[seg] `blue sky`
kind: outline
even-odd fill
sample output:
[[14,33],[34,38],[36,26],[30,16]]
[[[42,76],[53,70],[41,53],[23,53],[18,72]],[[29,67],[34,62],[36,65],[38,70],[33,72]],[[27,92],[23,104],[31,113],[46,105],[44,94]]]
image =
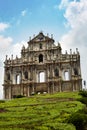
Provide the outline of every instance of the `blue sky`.
[[1,0],[0,9],[0,19],[1,23],[2,21],[6,23],[10,24],[9,30],[8,28],[4,34],[5,36],[9,36],[9,35],[13,37],[15,41],[15,42],[19,40],[26,39],[27,39],[29,35],[37,34],[41,30],[46,33],[52,33],[56,35],[55,30],[57,33],[58,37],[60,37],[64,32],[65,34],[66,28],[64,31],[64,20],[65,20],[63,16],[63,9],[61,12],[58,8],[58,4],[59,5],[61,1],[59,0],[42,0],[44,1],[38,0],[19,0]]
[[23,45],[27,46],[27,40],[28,42],[30,36],[33,38],[34,33],[36,36],[41,30],[46,36],[48,32],[50,37],[52,33],[55,40],[55,44],[59,41],[61,45],[63,53],[67,50],[69,54],[70,52],[70,48],[72,48],[72,52],[76,51],[76,48],[78,48],[81,56],[81,62],[82,76],[83,80],[86,80],[87,78],[86,70],[87,66],[87,60],[86,56],[87,48],[87,0],[0,0],[0,69],[1,77],[0,81],[1,91],[0,98],[2,97],[3,93],[2,89],[3,79],[3,63],[5,59],[5,57],[6,53],[10,58],[12,53],[13,54],[15,59],[16,55],[20,56],[21,49]]

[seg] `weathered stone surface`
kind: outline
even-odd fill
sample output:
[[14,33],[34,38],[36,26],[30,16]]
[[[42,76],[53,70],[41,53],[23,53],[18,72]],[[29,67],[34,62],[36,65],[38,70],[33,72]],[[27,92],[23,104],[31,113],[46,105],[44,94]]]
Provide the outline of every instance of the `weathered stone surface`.
[[4,89],[4,95],[5,99],[10,99],[14,97],[16,95],[23,95],[28,97],[36,93],[45,93],[43,92],[52,93],[64,91],[79,91],[82,87],[81,69],[80,66],[80,55],[77,49],[76,50],[73,54],[71,49],[69,55],[67,52],[64,54],[62,54],[62,49],[60,43],[58,43],[57,47],[54,43],[54,41],[53,37],[49,38],[48,36],[45,36],[41,31],[38,35],[29,41],[28,42],[28,46],[26,49],[23,45],[23,47],[21,51],[21,58],[16,57],[16,59],[13,59],[13,54],[11,58],[12,59],[8,59],[6,55],[6,59],[4,63],[4,85],[3,83]]

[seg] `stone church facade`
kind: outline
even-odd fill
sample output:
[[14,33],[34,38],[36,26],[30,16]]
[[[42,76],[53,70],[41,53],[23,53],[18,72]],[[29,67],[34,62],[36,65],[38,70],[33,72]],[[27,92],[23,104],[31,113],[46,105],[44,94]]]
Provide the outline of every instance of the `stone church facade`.
[[76,49],[76,52],[72,53],[72,50],[70,50],[70,54],[67,53],[67,52],[64,54],[62,54],[62,49],[60,44],[59,42],[57,46],[56,44],[55,46],[54,41],[52,34],[50,38],[48,35],[46,37],[41,31],[38,35],[28,41],[28,46],[26,49],[24,45],[21,51],[21,56],[20,58],[16,57],[17,58],[13,59],[13,55],[8,59],[7,55],[4,64],[4,85],[3,83],[4,89],[4,98],[6,99],[10,99],[14,97],[14,96],[21,95],[29,97],[30,96],[33,94],[40,93],[50,93],[50,94],[58,92],[67,91],[78,91],[82,89],[82,80],[81,76],[80,59],[80,55],[78,51],[78,49]]

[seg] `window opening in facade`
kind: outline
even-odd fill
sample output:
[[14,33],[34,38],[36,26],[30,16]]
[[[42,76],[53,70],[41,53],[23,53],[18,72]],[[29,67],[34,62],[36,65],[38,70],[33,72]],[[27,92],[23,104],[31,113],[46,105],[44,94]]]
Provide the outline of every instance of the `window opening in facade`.
[[7,80],[10,80],[10,73],[8,73],[7,78]]
[[42,44],[40,42],[40,49],[42,49]]
[[40,72],[39,75],[39,79],[38,79],[40,83],[43,82],[45,82],[45,73],[44,72]]
[[43,62],[43,55],[41,53],[39,56],[39,63],[42,62]]
[[57,68],[54,70],[54,74],[57,78],[59,76],[59,72]]
[[78,75],[78,71],[75,67],[74,70],[74,75]]
[[69,77],[69,73],[70,72],[66,71],[64,73],[64,80],[67,80],[65,81],[70,80]]
[[16,84],[20,84],[20,80],[21,78],[19,74],[17,75],[16,76]]
[[28,72],[26,70],[24,73],[25,79],[28,79]]

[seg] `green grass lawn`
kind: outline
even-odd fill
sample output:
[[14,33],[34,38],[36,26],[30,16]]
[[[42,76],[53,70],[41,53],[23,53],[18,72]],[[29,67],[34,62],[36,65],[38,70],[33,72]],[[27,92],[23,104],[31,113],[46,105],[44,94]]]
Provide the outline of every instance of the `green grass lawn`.
[[54,94],[48,95],[50,94],[37,95],[27,98],[14,99],[10,100],[2,101],[0,103],[0,130],[75,130],[75,128],[73,125],[65,123],[67,122],[67,119],[70,115],[72,113],[76,111],[77,111],[83,107],[83,104],[76,100],[80,97],[77,92],[73,92],[67,93],[69,92],[63,92],[65,93],[60,93]]

